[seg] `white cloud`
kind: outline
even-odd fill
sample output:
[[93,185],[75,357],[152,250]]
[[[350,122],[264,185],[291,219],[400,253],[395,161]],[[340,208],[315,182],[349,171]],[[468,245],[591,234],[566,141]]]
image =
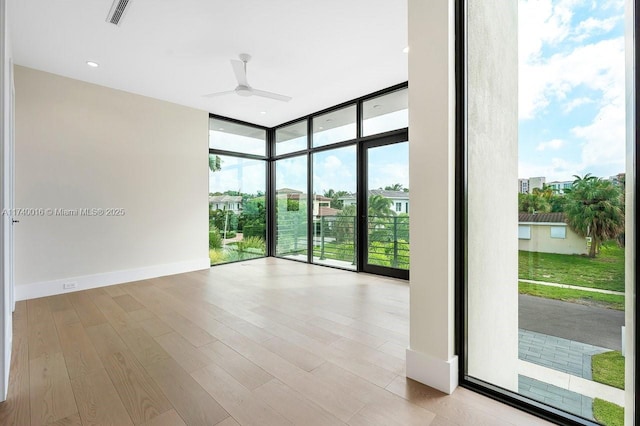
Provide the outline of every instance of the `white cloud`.
[[325,171],[335,171],[340,170],[344,167],[342,162],[337,156],[333,155],[330,155],[326,157],[326,158],[323,165],[324,165]]
[[566,103],[564,107],[564,111],[565,113],[569,113],[575,109],[576,108],[583,105],[590,104],[596,102],[592,99],[588,97],[579,97],[581,98],[576,98],[571,100],[567,103]]
[[624,170],[625,166],[625,112],[624,103],[622,98],[605,106],[601,109],[592,123],[590,125],[574,127],[571,132],[577,137],[585,141],[582,151],[582,169],[588,171],[591,166],[611,166],[613,169]]
[[624,40],[621,36],[614,39],[605,40],[579,47],[568,53],[558,53],[543,61],[520,64],[519,85],[520,94],[519,99],[519,119],[532,119],[553,101],[566,99],[570,94],[572,90],[579,86],[601,92],[604,100],[609,100],[623,94],[624,88]]
[[580,23],[575,30],[576,35],[573,38],[574,41],[582,41],[591,36],[604,33],[611,31],[622,18],[621,16],[615,16],[604,19],[598,19],[591,17],[581,22]]
[[556,150],[557,150],[563,147],[565,143],[563,140],[559,139],[553,139],[551,140],[539,143],[536,148],[537,151],[543,151],[547,149]]

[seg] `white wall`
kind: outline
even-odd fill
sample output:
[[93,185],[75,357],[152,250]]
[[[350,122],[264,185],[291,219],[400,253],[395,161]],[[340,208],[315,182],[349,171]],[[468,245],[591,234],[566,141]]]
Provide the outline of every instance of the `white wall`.
[[[407,377],[411,378],[448,393],[454,390],[458,382],[457,357],[454,352],[454,224],[455,120],[454,17],[453,0],[409,0],[409,118],[410,180],[412,187],[422,189],[411,193],[411,216],[425,218],[425,220],[412,220],[410,226],[411,242],[410,307],[410,346],[407,350]],[[429,164],[425,168],[425,158]]]
[[16,295],[19,300],[62,292],[62,283],[69,281],[77,282],[81,289],[208,267],[208,113],[23,67],[15,67],[16,98],[16,208],[123,208],[125,216],[98,217],[22,216],[16,234]]
[[518,388],[517,364],[518,360],[518,211],[516,191],[496,191],[507,182],[518,182],[518,9],[516,1],[492,0],[469,0],[467,6],[467,167],[467,371],[469,375],[517,392]]
[[[7,148],[10,140],[11,94],[11,47],[8,26],[8,12],[5,0],[0,0],[0,163],[2,167],[0,174],[0,207],[3,211],[5,207],[5,200],[11,195],[5,191],[6,175],[6,165],[5,161]],[[12,307],[10,283],[6,279],[8,275],[5,262],[6,238],[11,219],[3,214],[0,223],[0,401],[5,401],[8,385],[12,335]]]

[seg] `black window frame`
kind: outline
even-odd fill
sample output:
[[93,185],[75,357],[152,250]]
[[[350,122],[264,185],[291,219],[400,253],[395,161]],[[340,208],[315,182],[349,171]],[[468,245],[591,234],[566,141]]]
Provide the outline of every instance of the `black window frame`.
[[[208,114],[211,118],[266,130],[266,155],[263,156],[216,149],[209,147],[209,154],[225,155],[267,161],[267,182],[266,186],[267,204],[267,249],[264,257],[273,257],[355,272],[368,272],[408,280],[410,271],[384,267],[364,268],[363,262],[365,258],[359,254],[359,247],[365,246],[362,218],[366,216],[366,198],[361,197],[366,177],[366,166],[360,158],[366,147],[408,141],[408,129],[407,127],[362,137],[363,103],[371,99],[397,91],[409,89],[406,81],[357,98],[352,99],[319,111],[293,119],[273,127],[267,127],[215,114]],[[276,251],[276,230],[275,173],[276,161],[304,155],[307,157],[307,196],[313,195],[313,154],[356,145],[357,171],[357,185],[358,201],[357,205],[358,227],[356,246],[357,261],[355,269],[345,268],[313,262],[313,215],[312,204],[307,204],[307,260],[300,260],[277,256]],[[345,108],[356,105],[356,138],[325,145],[313,147],[313,118]],[[299,122],[307,122],[307,148],[278,155],[276,153],[276,130]]]
[[[468,375],[466,371],[467,362],[466,327],[467,300],[466,289],[467,265],[467,213],[468,205],[466,132],[466,0],[455,0],[455,84],[456,88],[455,161],[455,256],[454,264],[455,274],[455,350],[458,357],[458,385],[466,388],[556,424],[570,426],[595,426],[599,424],[499,387]],[[639,202],[637,194],[638,182],[637,168],[640,143],[638,128],[640,121],[640,112],[637,105],[640,91],[638,49],[638,37],[634,33],[633,44],[634,54],[633,63],[635,72],[632,99],[634,106],[635,147],[633,157],[634,206],[637,215]],[[640,424],[638,387],[639,383],[638,341],[637,336],[634,340],[635,373],[634,378],[634,406],[624,408],[634,410],[634,424]],[[638,16],[640,9],[640,0],[633,0],[633,25],[635,29],[640,28]],[[633,241],[636,256],[632,263],[637,264],[638,242],[636,229]],[[633,319],[636,336],[639,325],[637,311]],[[633,305],[638,307],[638,294],[635,290]],[[627,33],[633,29],[626,28]]]

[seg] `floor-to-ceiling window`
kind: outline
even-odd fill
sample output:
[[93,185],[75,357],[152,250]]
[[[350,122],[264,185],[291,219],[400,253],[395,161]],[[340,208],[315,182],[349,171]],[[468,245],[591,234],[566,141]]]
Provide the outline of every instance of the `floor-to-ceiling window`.
[[209,197],[210,219],[210,253],[212,265],[268,255],[346,269],[408,278],[410,242],[409,233],[410,200],[408,162],[408,90],[405,83],[270,129],[213,116],[210,120],[210,192]]
[[409,212],[407,88],[402,85],[277,127],[274,131],[272,152],[274,176],[275,255],[287,258],[346,269],[378,273],[407,278],[409,266]]
[[337,266],[349,269],[356,269],[356,253],[357,219],[356,199],[357,177],[356,145],[322,151],[312,154],[313,162],[313,246],[314,251],[313,258],[314,263]]
[[266,187],[267,180],[266,141],[266,133],[265,129],[211,116],[209,134],[209,254],[212,265],[266,256],[266,240],[267,230],[266,215],[267,210]]
[[464,73],[459,74],[465,89],[459,100],[465,107],[458,118],[464,121],[464,158],[457,165],[465,170],[459,188],[464,214],[460,229],[464,250],[458,263],[463,285],[464,324],[460,324],[463,382],[564,424],[624,425],[624,410],[634,412],[627,394],[630,379],[636,379],[624,368],[635,361],[635,345],[624,345],[634,313],[626,313],[636,292],[625,268],[626,253],[636,244],[630,224],[628,194],[634,190],[634,168],[626,153],[634,153],[636,129],[627,132],[629,103],[636,102],[624,81],[634,81],[633,68],[624,62],[634,43],[625,43],[625,14],[633,14],[633,7],[625,8],[625,2],[597,0],[586,2],[473,0],[459,3],[464,25]]
[[307,155],[300,155],[275,161],[275,225],[276,255],[306,261],[308,250],[308,221],[307,207],[308,203],[307,188]]

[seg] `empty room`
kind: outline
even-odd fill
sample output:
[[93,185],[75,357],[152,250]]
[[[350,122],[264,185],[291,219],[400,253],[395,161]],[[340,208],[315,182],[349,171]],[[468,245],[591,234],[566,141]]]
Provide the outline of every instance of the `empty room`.
[[301,1],[0,0],[0,200],[3,206],[0,233],[0,425],[223,425],[637,425],[636,317],[637,0],[403,0]]

